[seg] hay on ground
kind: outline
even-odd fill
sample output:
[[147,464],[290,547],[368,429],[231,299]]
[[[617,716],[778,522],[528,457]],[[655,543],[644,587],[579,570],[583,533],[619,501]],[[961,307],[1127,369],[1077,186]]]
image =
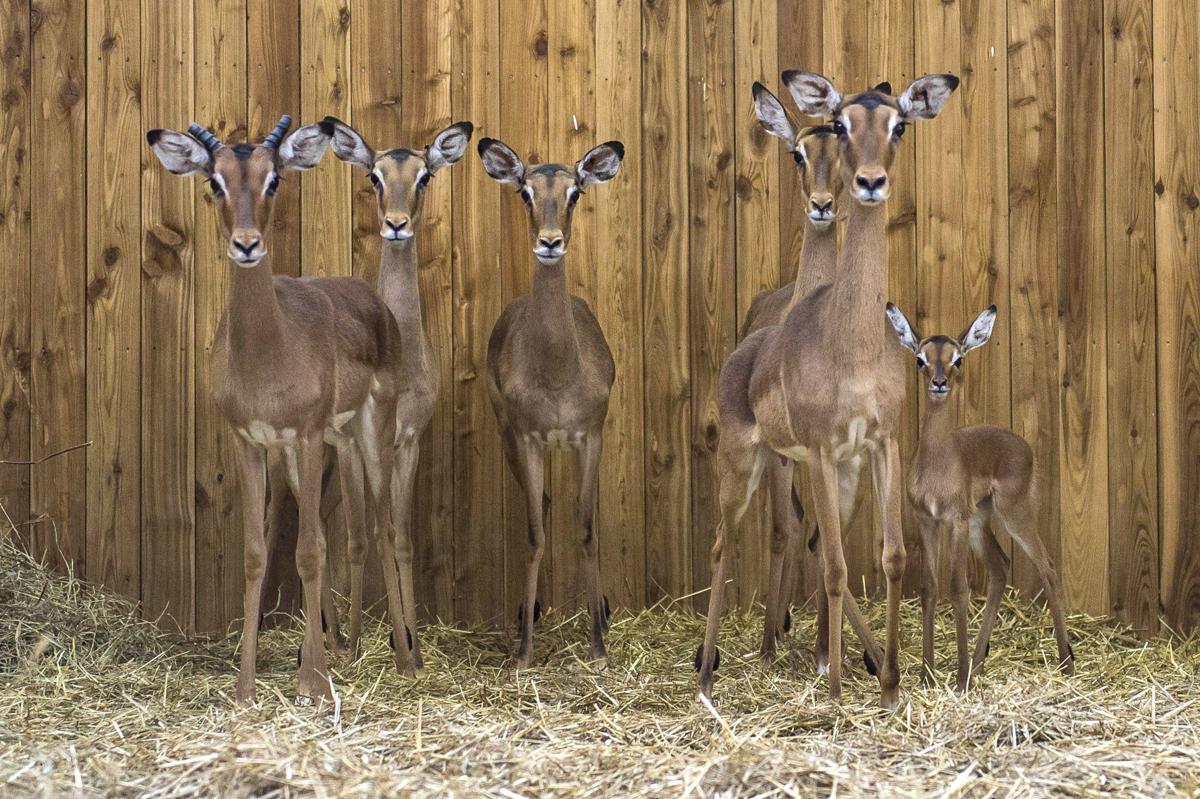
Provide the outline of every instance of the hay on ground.
[[[693,611],[675,605],[615,616],[609,642],[612,663],[602,672],[584,663],[585,619],[549,612],[536,630],[537,667],[516,674],[506,666],[509,632],[432,625],[422,630],[427,673],[405,680],[392,671],[385,629],[371,626],[362,661],[332,663],[341,705],[338,719],[292,702],[297,632],[271,630],[260,643],[260,706],[240,711],[232,703],[238,636],[215,642],[183,642],[135,619],[131,606],[73,580],[50,576],[7,543],[0,548],[0,795],[290,796],[391,795],[622,797],[679,796],[763,797],[778,796],[1200,796],[1200,652],[1195,640],[1144,642],[1098,619],[1071,618],[1078,675],[1061,679],[1050,666],[1055,654],[1047,617],[1036,605],[1006,601],[984,676],[969,694],[918,686],[919,614],[914,604],[905,604],[903,705],[895,715],[877,708],[877,684],[849,657],[845,700],[835,707],[812,665],[813,618],[802,612],[775,668],[766,670],[757,661],[761,614],[731,613],[723,626],[722,663],[711,711],[695,702],[692,657],[703,623]],[[947,672],[953,658],[952,626],[943,614],[937,644]],[[880,607],[868,604],[873,623],[881,629]]]

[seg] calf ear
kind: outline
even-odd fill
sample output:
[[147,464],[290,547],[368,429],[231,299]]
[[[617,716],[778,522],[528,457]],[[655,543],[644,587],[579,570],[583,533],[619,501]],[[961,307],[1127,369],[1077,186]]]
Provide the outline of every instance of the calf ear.
[[503,183],[509,183],[519,186],[524,182],[525,166],[522,161],[513,150],[499,140],[485,137],[478,142],[477,149],[485,170],[494,180]]
[[146,139],[152,150],[166,169],[174,174],[184,176],[196,174],[210,174],[212,167],[211,154],[199,141],[187,134],[168,129],[155,129],[147,132]]
[[897,100],[904,120],[932,119],[938,115],[960,82],[956,76],[949,74],[926,75],[914,81]]
[[902,346],[915,354],[919,351],[920,338],[913,329],[905,315],[892,303],[888,302],[886,306],[886,315],[897,335]]
[[842,96],[828,79],[815,73],[790,70],[782,73],[782,79],[801,111],[807,115],[831,120],[842,102]]
[[607,182],[616,176],[624,157],[624,146],[619,140],[606,142],[591,149],[578,161],[575,167],[577,181],[582,187]]
[[964,354],[985,344],[989,340],[992,333],[997,313],[997,307],[993,304],[979,315],[965,332],[959,338],[960,354]]
[[790,150],[795,152],[797,133],[783,106],[775,95],[759,82],[754,82],[753,87],[753,97],[756,114],[763,129],[786,142]]
[[336,157],[343,161],[368,171],[373,168],[375,159],[375,152],[366,142],[364,138],[353,128],[336,117],[328,116],[322,121],[332,126],[333,131],[330,145]]
[[426,162],[429,169],[434,171],[456,163],[466,152],[473,130],[473,125],[469,122],[459,122],[448,127],[439,133],[427,149]]
[[334,135],[334,125],[326,120],[319,123],[305,126],[298,129],[285,139],[280,145],[278,151],[279,164],[278,168],[282,171],[302,171],[312,169],[320,162]]

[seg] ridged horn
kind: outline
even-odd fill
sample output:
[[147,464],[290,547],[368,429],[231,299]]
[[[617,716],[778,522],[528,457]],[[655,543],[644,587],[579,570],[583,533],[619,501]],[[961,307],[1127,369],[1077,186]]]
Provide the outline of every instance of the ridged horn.
[[224,146],[220,139],[215,136],[211,131],[197,123],[193,122],[188,129],[189,134],[195,138],[205,147],[208,152],[212,153],[218,150]]
[[269,135],[264,139],[263,146],[272,149],[276,148],[284,135],[290,127],[292,121],[290,115],[284,114]]

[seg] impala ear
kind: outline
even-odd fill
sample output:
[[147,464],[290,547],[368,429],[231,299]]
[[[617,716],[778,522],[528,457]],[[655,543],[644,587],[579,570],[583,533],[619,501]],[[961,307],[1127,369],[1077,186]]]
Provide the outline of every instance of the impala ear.
[[584,187],[600,183],[607,182],[616,176],[624,157],[624,146],[619,140],[606,142],[591,149],[579,160],[575,167],[576,177],[579,184]]
[[319,123],[305,126],[298,129],[279,144],[278,155],[279,171],[306,171],[318,165],[335,134],[335,126],[326,120]]
[[211,174],[212,158],[210,153],[198,140],[187,134],[168,129],[155,129],[147,132],[146,136],[147,142],[164,167],[173,174],[184,176],[196,174]]
[[473,125],[469,122],[459,122],[448,127],[439,133],[427,149],[426,156],[426,163],[431,172],[456,163],[466,152],[473,130]]
[[888,302],[886,306],[886,314],[888,319],[898,336],[900,343],[907,349],[915,354],[919,352],[919,346],[920,338],[913,329],[905,315],[892,303]]
[[832,119],[842,102],[842,96],[828,79],[815,73],[790,70],[782,73],[782,79],[801,111],[806,115],[828,119]]
[[513,150],[499,140],[485,137],[479,141],[477,148],[485,170],[494,180],[503,183],[509,183],[519,186],[524,183],[525,166],[522,161]]
[[754,82],[753,87],[753,98],[756,115],[763,129],[769,133],[783,140],[788,146],[790,151],[795,151],[797,138],[797,133],[783,106],[777,97],[759,82]]
[[883,81],[873,87],[873,91],[888,95],[892,95],[893,91],[891,84],[887,81]]
[[903,119],[910,121],[921,119],[932,119],[938,115],[961,81],[955,76],[950,74],[926,75],[915,80],[897,100]]
[[964,354],[985,344],[991,337],[997,313],[997,307],[993,304],[979,315],[965,332],[960,336],[959,343],[960,354]]
[[364,138],[353,128],[336,117],[328,116],[322,121],[332,126],[333,132],[330,144],[335,156],[345,162],[369,171],[373,168],[375,159],[375,152],[366,142]]

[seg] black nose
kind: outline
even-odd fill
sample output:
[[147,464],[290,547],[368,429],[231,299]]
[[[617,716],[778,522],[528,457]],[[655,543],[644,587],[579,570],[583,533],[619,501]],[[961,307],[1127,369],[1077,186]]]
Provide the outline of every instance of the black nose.
[[944,388],[947,386],[948,382],[947,378],[943,377],[939,378],[935,376],[931,381],[932,385],[936,388]]
[[811,206],[814,211],[821,214],[830,213],[832,209],[833,200],[830,200],[822,205],[816,201],[811,201]]
[[246,255],[251,255],[261,240],[257,238],[248,243],[244,243],[234,240],[234,246]]
[[540,247],[551,250],[554,250],[558,248],[562,245],[563,241],[562,237],[552,237],[554,238],[539,237],[538,242]]
[[408,220],[403,220],[398,223],[392,221],[391,219],[385,220],[389,227],[396,231],[400,231],[406,228],[408,224]]
[[856,184],[866,190],[873,191],[880,189],[886,184],[886,175],[880,176],[874,179],[870,179],[860,175],[856,177]]

